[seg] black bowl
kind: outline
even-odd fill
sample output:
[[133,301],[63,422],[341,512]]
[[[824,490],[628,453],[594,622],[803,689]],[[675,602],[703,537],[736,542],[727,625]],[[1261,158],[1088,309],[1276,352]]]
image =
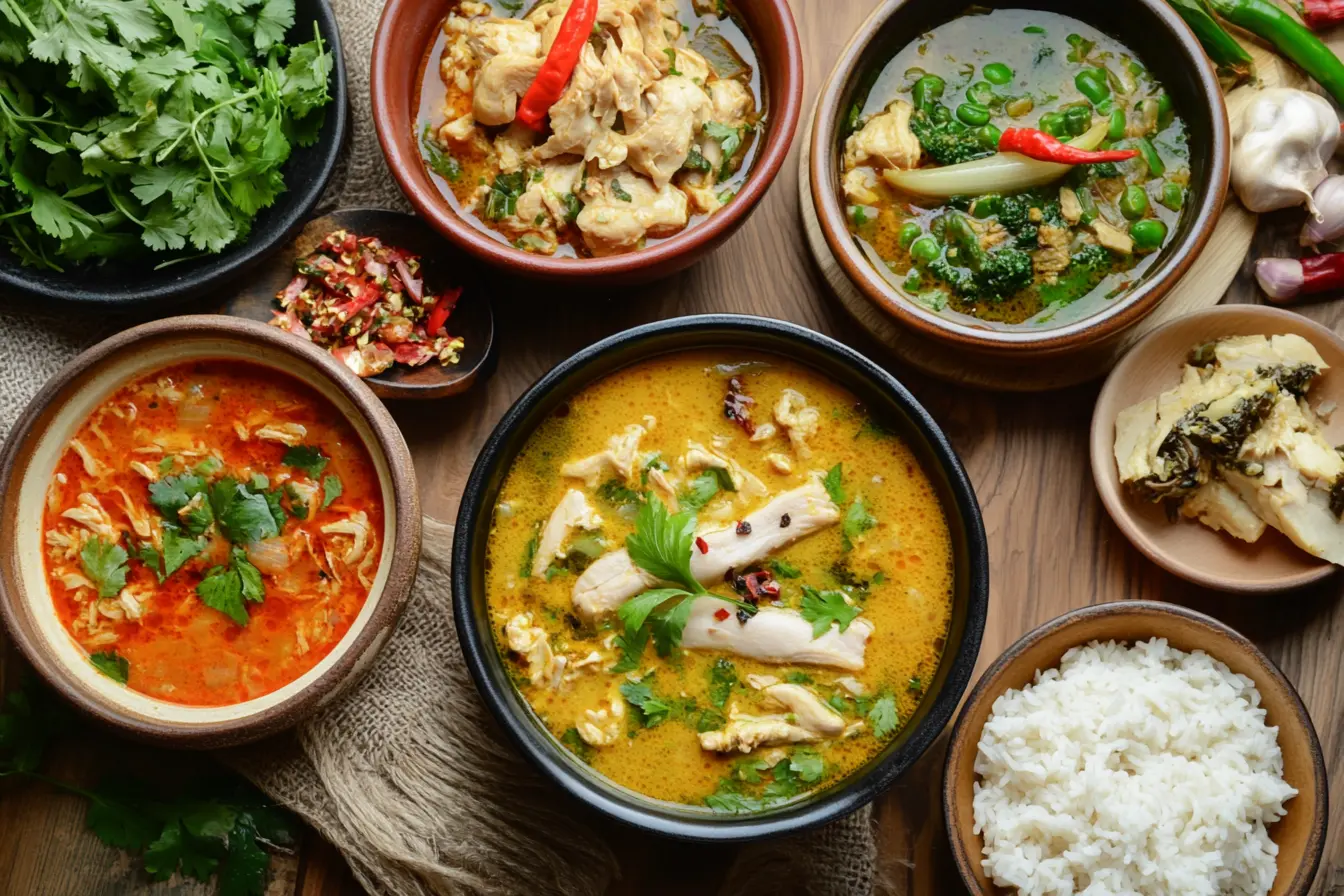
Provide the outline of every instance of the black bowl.
[[[475,463],[462,499],[453,547],[452,588],[455,620],[467,665],[483,699],[515,744],[544,774],[587,805],[636,828],[681,839],[708,841],[745,841],[796,832],[853,812],[881,794],[925,752],[948,723],[969,682],[977,657],[987,613],[989,560],[982,518],[972,487],[946,436],[910,393],[885,370],[837,341],[790,323],[748,316],[708,315],[680,318],[630,329],[586,348],[549,372],[515,403],[495,429]],[[494,642],[484,592],[485,555],[493,507],[510,464],[538,424],[583,387],[619,369],[658,354],[717,346],[771,352],[808,365],[853,392],[869,410],[890,423],[916,454],[938,494],[952,533],[955,579],[952,620],[940,666],[913,719],[882,753],[843,781],[801,801],[755,815],[724,817],[707,809],[653,800],[613,783],[576,758],[552,737],[513,685]]]
[[247,240],[218,254],[176,263],[160,269],[154,267],[164,259],[151,256],[124,263],[110,261],[99,265],[75,267],[63,272],[23,266],[12,254],[0,250],[0,295],[20,294],[47,304],[70,303],[108,307],[165,304],[177,299],[205,297],[231,283],[297,234],[325,191],[346,138],[348,120],[346,72],[336,17],[328,0],[296,0],[295,24],[287,36],[291,44],[312,40],[313,22],[333,55],[326,120],[314,145],[295,148],[282,170],[286,188],[271,206],[258,212]]

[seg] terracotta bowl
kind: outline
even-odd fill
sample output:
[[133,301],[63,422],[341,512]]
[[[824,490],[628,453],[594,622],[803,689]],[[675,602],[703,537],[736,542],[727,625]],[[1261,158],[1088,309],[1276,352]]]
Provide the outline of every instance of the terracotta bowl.
[[[419,553],[421,522],[415,476],[408,449],[389,413],[362,383],[325,352],[261,323],[220,316],[183,316],[139,326],[108,339],[78,356],[44,385],[15,425],[0,457],[0,615],[13,642],[41,676],[64,697],[96,719],[136,738],[174,746],[214,748],[257,739],[292,725],[339,694],[363,673],[391,634],[411,591]],[[41,522],[47,485],[70,437],[98,404],[128,381],[171,364],[206,358],[236,359],[273,368],[317,390],[339,410],[363,441],[378,473],[386,513],[382,555],[371,593],[347,634],[328,656],[298,679],[271,694],[229,707],[190,707],[158,700],[123,687],[96,671],[58,619],[45,580]]]
[[1270,827],[1269,834],[1279,848],[1276,879],[1268,896],[1305,896],[1322,857],[1326,832],[1328,785],[1319,739],[1300,697],[1279,669],[1248,639],[1211,617],[1168,603],[1124,600],[1075,610],[1042,625],[1014,644],[984,673],[964,705],[953,728],[945,769],[943,800],[946,828],[956,865],[966,886],[974,896],[1007,896],[1011,891],[994,886],[982,871],[983,838],[974,832],[972,801],[978,740],[995,701],[1006,691],[1032,683],[1036,672],[1056,666],[1066,651],[1094,640],[1131,642],[1160,637],[1182,651],[1200,650],[1254,681],[1267,713],[1266,724],[1279,727],[1278,740],[1283,755],[1285,780],[1300,792],[1286,804],[1286,816]]
[[[1229,130],[1222,94],[1213,68],[1191,31],[1163,0],[1116,0],[1106,3],[1078,3],[1067,0],[1040,0],[1027,5],[1079,18],[1136,49],[1171,94],[1189,129],[1192,178],[1180,227],[1138,284],[1092,317],[1057,327],[1008,331],[963,323],[916,305],[901,292],[896,282],[874,265],[847,229],[840,178],[847,113],[871,86],[872,73],[919,36],[964,12],[967,4],[950,5],[940,0],[885,0],[865,22],[843,52],[821,92],[812,134],[810,184],[821,227],[830,250],[863,295],[901,324],[952,349],[1032,360],[1072,351],[1104,341],[1140,321],[1156,307],[1199,255],[1217,222],[1227,194],[1230,152]],[[976,5],[993,8],[1022,6],[1010,0],[994,0]]]
[[[1331,401],[1344,408],[1344,341],[1330,330],[1296,313],[1265,306],[1228,304],[1186,316],[1153,331],[1136,344],[1111,373],[1099,395],[1093,417],[1090,438],[1090,455],[1095,482],[1104,505],[1121,531],[1147,557],[1174,574],[1203,586],[1232,592],[1270,593],[1314,583],[1332,574],[1336,567],[1303,551],[1272,528],[1251,545],[1190,520],[1169,521],[1163,508],[1134,497],[1121,487],[1113,452],[1115,419],[1120,410],[1176,385],[1190,349],[1201,343],[1227,336],[1297,334],[1309,340],[1331,367],[1316,382],[1308,394],[1313,407]],[[1332,444],[1344,443],[1344,414],[1335,413],[1325,425],[1326,439]]]
[[448,239],[480,259],[518,274],[553,281],[607,286],[651,281],[685,268],[725,241],[746,219],[772,183],[790,147],[799,119],[803,86],[802,49],[787,0],[737,0],[734,4],[758,50],[766,95],[764,129],[753,165],[737,197],[718,213],[672,237],[635,252],[600,258],[553,258],[520,251],[464,217],[450,205],[432,181],[421,156],[418,126],[419,83],[428,51],[455,0],[388,0],[375,38],[371,75],[372,107],[375,126],[391,172],[418,213]]

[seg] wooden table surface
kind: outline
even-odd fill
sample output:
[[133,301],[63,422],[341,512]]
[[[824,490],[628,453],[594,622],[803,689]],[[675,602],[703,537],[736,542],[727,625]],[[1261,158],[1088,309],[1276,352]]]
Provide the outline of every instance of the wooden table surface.
[[[1231,597],[1189,586],[1146,561],[1117,531],[1097,499],[1088,465],[1087,432],[1097,385],[1026,397],[978,392],[933,381],[904,368],[861,333],[827,293],[805,248],[799,225],[795,165],[801,132],[778,180],[744,228],[714,255],[676,278],[616,295],[567,294],[545,287],[504,284],[498,289],[498,370],[487,384],[458,400],[393,408],[414,453],[426,513],[451,521],[475,454],[500,416],[525,388],[559,361],[599,338],[643,322],[705,312],[740,312],[790,320],[839,338],[894,370],[947,431],[969,471],[984,511],[992,564],[990,613],[978,664],[983,668],[1023,632],[1071,608],[1120,599],[1158,599],[1177,602],[1214,615],[1252,637],[1296,684],[1318,729],[1332,778],[1330,834],[1313,896],[1344,895],[1344,604],[1339,576],[1314,589],[1273,598]],[[0,895],[97,896],[136,893],[210,893],[209,886],[149,885],[126,858],[83,831],[83,802],[34,785],[0,785]],[[937,802],[943,752],[941,742],[876,807],[883,892],[932,895],[963,892],[952,868]],[[629,843],[618,893],[711,892],[727,861],[728,851],[681,846],[659,849],[643,839]],[[808,105],[844,43],[873,6],[875,0],[792,0],[806,54]],[[269,896],[344,896],[361,892],[332,847],[309,835],[299,856],[277,862]],[[63,745],[55,759],[55,773],[87,780],[137,758],[134,746],[100,743]],[[1265,219],[1258,245],[1290,244],[1291,218]],[[1339,330],[1344,328],[1344,307],[1334,302],[1302,308],[1303,313]],[[1254,283],[1243,270],[1226,301],[1257,301]],[[18,666],[12,655],[5,664],[11,675]]]

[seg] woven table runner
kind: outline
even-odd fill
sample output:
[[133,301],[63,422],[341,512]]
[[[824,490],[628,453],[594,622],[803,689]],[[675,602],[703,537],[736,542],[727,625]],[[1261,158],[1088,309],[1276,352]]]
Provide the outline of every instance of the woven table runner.
[[[416,584],[402,622],[367,676],[345,696],[288,734],[219,756],[282,804],[294,810],[338,848],[363,886],[375,896],[428,896],[432,894],[602,894],[620,872],[604,833],[607,823],[593,818],[536,773],[508,744],[479,699],[467,673],[451,617],[449,583],[450,526],[426,518],[423,553]],[[736,896],[801,893],[823,896],[866,896],[874,887],[875,846],[868,808],[812,833],[740,848],[720,893]],[[104,337],[146,319],[143,314],[46,316],[6,297],[0,302],[0,437],[6,434],[32,395],[75,353]],[[341,207],[380,207],[410,211],[384,163],[373,128],[369,97],[369,59],[382,0],[332,0],[341,28],[351,96],[351,141],[318,213]]]

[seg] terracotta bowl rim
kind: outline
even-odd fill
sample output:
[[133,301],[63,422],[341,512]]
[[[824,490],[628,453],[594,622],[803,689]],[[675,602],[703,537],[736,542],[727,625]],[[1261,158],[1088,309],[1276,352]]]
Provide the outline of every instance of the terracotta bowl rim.
[[[770,110],[764,139],[741,190],[724,209],[700,223],[647,248],[619,255],[599,258],[555,258],[531,254],[504,243],[464,220],[431,185],[422,187],[414,173],[424,168],[414,136],[416,123],[393,119],[389,97],[392,69],[404,66],[408,55],[398,41],[398,24],[408,10],[429,0],[387,0],[374,40],[370,81],[374,125],[386,162],[403,193],[424,220],[466,252],[485,262],[530,276],[557,281],[589,281],[640,274],[645,268],[685,266],[734,231],[748,217],[774,181],[790,149],[799,123],[804,84],[803,53],[795,21],[787,0],[742,0],[760,5],[763,12],[782,32],[785,49],[782,79],[766,81]],[[418,72],[423,49],[412,56]],[[404,144],[409,136],[416,148],[408,151]],[[757,41],[762,59],[767,56]]]
[[[1319,737],[1303,701],[1290,680],[1250,639],[1220,620],[1178,604],[1145,600],[1120,600],[1073,609],[1033,628],[1008,647],[983,673],[964,702],[953,725],[943,771],[942,804],[945,829],[959,873],[966,887],[976,896],[994,896],[1005,891],[992,887],[986,892],[972,872],[982,858],[982,837],[974,834],[975,850],[962,837],[954,819],[971,808],[959,805],[955,772],[966,750],[976,750],[980,732],[968,730],[969,719],[983,703],[995,701],[1007,688],[1003,681],[1030,648],[1047,641],[1068,642],[1069,647],[1080,646],[1066,637],[1076,625],[1098,617],[1126,615],[1151,622],[1149,637],[1165,638],[1161,625],[1168,617],[1177,617],[1195,624],[1228,648],[1245,652],[1257,665],[1264,678],[1251,675],[1263,697],[1262,682],[1268,678],[1285,696],[1288,719],[1279,719],[1279,742],[1283,741],[1289,721],[1298,724],[1291,737],[1304,738],[1312,761],[1311,785],[1316,807],[1301,864],[1296,868],[1284,896],[1304,896],[1311,885],[1323,855],[1328,814],[1328,777]],[[1205,650],[1213,659],[1226,663],[1221,656]],[[1282,867],[1275,881],[1282,879]]]
[[[18,466],[23,445],[46,430],[45,414],[72,398],[66,385],[144,347],[159,344],[177,334],[201,336],[238,345],[258,345],[288,356],[289,372],[302,367],[331,383],[368,427],[373,439],[362,439],[370,454],[385,461],[393,490],[383,501],[396,512],[391,558],[384,585],[366,599],[375,606],[366,623],[352,640],[348,634],[333,650],[337,658],[322,674],[285,699],[263,709],[215,721],[187,724],[132,715],[88,693],[83,685],[70,676],[68,665],[45,650],[46,641],[28,635],[17,614],[24,602],[22,586],[16,583],[20,566],[18,550],[0,562],[0,622],[25,659],[57,693],[97,721],[139,740],[173,746],[210,749],[251,741],[288,728],[354,682],[372,664],[368,649],[383,646],[408,603],[417,568],[421,538],[421,517],[415,472],[409,450],[391,414],[364,384],[325,351],[260,322],[216,314],[176,316],[139,325],[119,333],[81,352],[42,386],[19,417],[0,451],[0,495],[7,495],[21,483]],[[10,540],[26,522],[12,518],[7,504],[0,522],[0,540]]]
[[[1208,573],[1183,561],[1180,557],[1164,549],[1160,540],[1149,539],[1135,524],[1130,510],[1118,489],[1103,488],[1102,483],[1115,479],[1115,463],[1110,447],[1113,442],[1114,416],[1104,420],[1102,411],[1110,395],[1120,389],[1131,359],[1142,358],[1150,345],[1159,340],[1169,330],[1188,326],[1197,321],[1240,317],[1292,322],[1294,327],[1305,327],[1344,351],[1344,340],[1327,327],[1289,310],[1266,305],[1233,304],[1217,306],[1188,314],[1157,327],[1132,346],[1108,376],[1098,394],[1089,431],[1090,464],[1096,489],[1104,507],[1116,526],[1141,553],[1168,572],[1199,585],[1230,593],[1254,595],[1272,594],[1313,584],[1334,575],[1338,568],[1324,560],[1314,568],[1272,579],[1248,581],[1233,576]],[[1184,358],[1169,358],[1173,371]]]
[[[1202,252],[1218,222],[1228,194],[1231,140],[1225,104],[1216,73],[1189,27],[1161,0],[1122,0],[1142,6],[1159,21],[1182,51],[1182,64],[1190,70],[1210,112],[1212,134],[1210,187],[1197,209],[1188,207],[1196,220],[1187,238],[1168,249],[1168,256],[1110,308],[1070,324],[1038,332],[998,331],[968,326],[917,306],[888,283],[858,248],[847,230],[838,184],[839,146],[828,136],[836,130],[842,100],[861,57],[886,24],[911,0],[886,0],[864,22],[839,57],[819,95],[812,133],[809,178],[819,225],[829,247],[851,281],[877,307],[919,334],[956,347],[994,353],[1045,356],[1071,351],[1106,339],[1139,322],[1157,307]],[[1070,13],[1088,22],[1084,6]]]

